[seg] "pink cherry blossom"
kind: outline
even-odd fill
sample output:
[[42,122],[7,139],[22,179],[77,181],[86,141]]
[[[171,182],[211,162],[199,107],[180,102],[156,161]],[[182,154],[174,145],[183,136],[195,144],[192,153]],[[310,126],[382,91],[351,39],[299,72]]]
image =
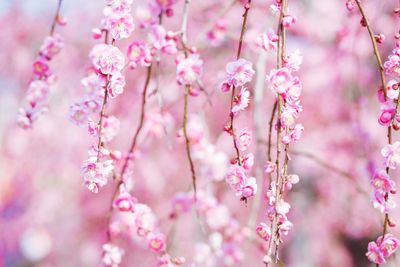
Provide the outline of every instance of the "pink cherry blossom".
[[232,106],[232,111],[235,115],[236,114],[241,111],[245,110],[248,106],[250,101],[250,93],[247,89],[246,87],[242,87],[239,95],[235,97],[234,103],[235,103],[233,107]]
[[203,70],[202,71],[203,66],[203,62],[198,54],[192,54],[185,58],[178,58],[177,61],[177,70],[176,75],[178,84],[181,85],[194,85],[201,77]]
[[115,12],[109,11],[107,10],[106,12],[105,10],[106,16],[103,22],[103,24],[104,28],[110,31],[111,35],[115,40],[119,40],[128,38],[131,35],[135,28],[132,15],[128,13]]
[[[232,86],[238,87],[242,86],[251,81],[255,71],[253,70],[252,63],[242,58],[238,59],[239,60],[229,62],[226,66],[226,77],[223,83],[223,88],[228,87],[228,88]],[[224,92],[227,89],[223,89]]]
[[248,149],[250,147],[252,139],[252,136],[250,131],[246,129],[243,129],[238,135],[236,138],[236,141],[238,145],[240,151],[244,151]]
[[164,252],[166,248],[166,239],[164,235],[159,233],[150,233],[147,237],[148,241],[148,245],[151,251],[158,253],[160,252]]
[[42,58],[38,57],[33,63],[33,72],[39,79],[43,78],[47,78],[51,73],[50,69],[48,65],[48,62]]
[[395,192],[395,184],[394,182],[389,176],[386,172],[385,170],[380,170],[376,172],[375,173],[371,180],[371,184],[375,190],[377,190],[383,193]]
[[103,245],[103,256],[102,261],[105,266],[116,267],[120,266],[119,265],[122,261],[122,257],[124,253],[124,250],[115,245],[111,243],[108,243]]
[[119,73],[114,73],[116,74],[112,75],[107,86],[108,96],[109,94],[110,98],[114,98],[123,93],[125,85],[125,77]]
[[248,178],[247,178],[241,193],[241,196],[244,198],[248,198],[254,196],[257,192],[257,185],[256,180],[254,177],[250,177]]
[[137,201],[137,200],[132,197],[130,193],[126,192],[120,192],[118,196],[115,199],[113,203],[113,207],[118,210],[124,212],[133,212],[134,210],[134,206]]
[[271,233],[270,226],[264,223],[259,223],[257,226],[256,231],[259,237],[266,241],[270,241],[269,240],[271,236]]
[[231,165],[225,177],[226,182],[230,185],[231,188],[240,193],[246,181],[246,176],[245,169],[242,167],[238,165]]
[[99,44],[94,46],[89,56],[92,60],[93,66],[103,74],[107,75],[108,74],[114,74],[119,72],[123,69],[125,62],[124,56],[120,50],[116,47],[112,45]]
[[129,65],[132,68],[136,68],[139,64],[146,67],[150,66],[150,65],[152,61],[152,56],[149,50],[144,43],[145,42],[138,41],[134,41],[129,45],[127,55],[128,53]]
[[256,40],[256,45],[262,48],[266,51],[277,51],[277,47],[278,41],[279,40],[278,36],[275,32],[275,31],[271,29],[268,33],[263,33],[258,36]]
[[54,35],[46,37],[39,51],[39,55],[47,59],[48,60],[50,60],[61,51],[64,47],[64,41],[63,37],[59,34],[54,34]]
[[283,94],[284,93],[291,87],[293,82],[293,78],[289,69],[285,67],[278,70],[275,69],[271,70],[270,74],[267,77],[267,81],[273,91],[279,94]]
[[385,159],[385,165],[391,169],[396,169],[397,166],[400,162],[400,142],[398,141],[396,141],[396,142],[392,144],[388,144],[384,147],[382,148],[381,153]]

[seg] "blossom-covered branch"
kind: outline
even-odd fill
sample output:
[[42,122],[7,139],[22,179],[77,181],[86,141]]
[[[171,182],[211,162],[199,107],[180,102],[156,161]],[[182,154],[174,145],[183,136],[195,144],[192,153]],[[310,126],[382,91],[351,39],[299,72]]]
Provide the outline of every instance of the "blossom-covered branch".
[[51,90],[55,86],[57,79],[56,75],[51,70],[49,64],[52,59],[64,48],[64,40],[62,36],[58,34],[55,34],[56,25],[60,25],[62,26],[66,25],[66,21],[60,14],[62,4],[62,0],[58,0],[57,8],[50,30],[49,34],[44,40],[39,51],[38,56],[32,65],[34,77],[29,84],[26,96],[27,108],[20,108],[18,113],[17,122],[20,127],[24,129],[29,129],[33,127],[33,123],[44,113],[48,111],[48,103]]
[[392,129],[398,126],[394,120],[397,116],[398,104],[400,100],[398,91],[399,81],[393,80],[386,82],[385,73],[389,74],[393,74],[398,77],[400,73],[397,72],[399,63],[398,56],[399,51],[397,47],[393,52],[395,54],[388,59],[383,65],[377,42],[382,43],[385,39],[382,34],[375,34],[371,26],[362,4],[360,0],[348,0],[345,5],[350,12],[354,9],[356,4],[361,14],[361,25],[367,28],[371,42],[373,51],[376,61],[381,82],[380,88],[378,92],[382,112],[379,118],[379,123],[383,126],[387,127],[387,144],[382,150],[382,154],[386,159],[386,169],[377,169],[371,180],[371,184],[374,190],[374,196],[373,203],[374,207],[379,209],[384,214],[383,231],[382,236],[378,237],[376,241],[373,241],[368,244],[368,251],[366,254],[369,260],[377,264],[376,266],[386,263],[386,259],[392,255],[397,249],[399,245],[399,240],[395,238],[392,234],[388,234],[388,226],[395,226],[389,215],[389,210],[396,206],[392,199],[391,195],[396,193],[395,184],[390,177],[389,169],[395,169],[396,165],[393,161],[393,157],[400,146],[400,142],[395,142],[392,146]]

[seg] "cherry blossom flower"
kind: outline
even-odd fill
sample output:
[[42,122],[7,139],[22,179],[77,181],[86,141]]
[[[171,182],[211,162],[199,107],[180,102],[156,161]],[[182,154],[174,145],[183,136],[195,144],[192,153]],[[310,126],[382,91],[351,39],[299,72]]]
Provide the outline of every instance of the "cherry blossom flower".
[[293,78],[289,69],[285,67],[277,70],[275,69],[271,70],[270,74],[267,77],[267,82],[269,83],[270,87],[274,92],[278,94],[282,94],[284,93],[292,86],[293,82]]
[[377,190],[382,193],[396,192],[395,191],[395,184],[394,182],[389,176],[386,172],[385,170],[380,170],[375,172],[371,180],[371,184],[375,190]]
[[252,139],[251,133],[249,130],[245,129],[243,129],[236,138],[236,141],[238,145],[238,147],[240,151],[244,151],[248,149],[250,147]]
[[396,169],[397,166],[400,162],[400,142],[398,141],[396,141],[396,142],[392,144],[387,144],[383,149],[382,147],[381,153],[385,159],[385,165],[391,169]]
[[398,48],[396,48],[392,51],[394,52],[390,55],[389,54],[388,60],[384,63],[385,73],[388,75],[400,76],[400,49]]
[[130,44],[128,48],[128,52],[129,66],[132,68],[136,68],[139,64],[146,67],[150,66],[150,65],[152,61],[152,56],[149,50],[143,42],[139,41],[135,41]]
[[248,106],[250,101],[250,93],[247,89],[246,87],[242,87],[239,95],[235,97],[234,102],[235,103],[233,107],[232,106],[232,111],[235,115],[236,114],[241,111],[245,110]]
[[271,235],[270,226],[264,223],[259,223],[257,226],[256,231],[259,237],[266,241],[268,241],[270,239]]
[[231,165],[225,178],[226,182],[230,185],[231,188],[238,192],[241,192],[244,185],[247,177],[246,176],[245,169],[242,167],[238,165]]
[[61,51],[64,46],[64,40],[62,36],[58,34],[54,34],[54,35],[46,37],[41,47],[40,48],[39,55],[43,57],[48,60],[50,60]]
[[164,252],[166,248],[166,239],[164,235],[160,233],[151,233],[147,236],[149,249],[157,253]]
[[114,12],[112,9],[104,8],[105,17],[102,23],[104,28],[110,31],[112,37],[116,40],[126,39],[131,35],[135,28],[132,15],[129,13],[129,9],[124,12]]
[[282,20],[282,23],[283,27],[288,28],[290,28],[296,21],[295,17],[294,17],[291,15],[285,15]]
[[119,95],[123,93],[125,85],[125,77],[119,73],[115,73],[117,74],[112,75],[107,86],[108,96],[109,94],[110,98],[114,98]]
[[94,67],[98,70],[103,74],[107,75],[108,74],[114,74],[120,72],[123,68],[125,63],[125,59],[121,51],[116,47],[112,45],[100,44],[96,44],[93,48],[89,55],[92,61]]
[[229,88],[233,86],[238,87],[242,86],[251,81],[255,71],[253,70],[252,63],[242,58],[238,59],[239,60],[229,62],[226,66],[226,76],[222,86],[222,90],[225,91],[229,90]]
[[381,114],[378,121],[382,126],[387,126],[391,125],[393,119],[395,115],[395,107],[393,103],[394,102],[389,100],[387,101],[382,103],[381,106]]
[[256,44],[257,46],[262,48],[266,51],[277,51],[277,46],[279,38],[278,37],[274,30],[270,29],[268,33],[262,33],[258,36],[256,40]]
[[371,262],[378,264],[382,264],[386,263],[386,259],[392,255],[396,251],[399,246],[399,240],[396,238],[391,234],[387,234],[383,236],[381,236],[375,241],[370,242],[368,245],[368,251],[366,255]]
[[256,180],[254,177],[250,177],[248,178],[247,178],[241,193],[241,196],[244,198],[248,198],[254,196],[257,192],[257,185]]
[[47,61],[40,57],[33,62],[33,72],[39,79],[43,78],[47,78],[51,73],[49,66]]
[[103,245],[103,256],[102,260],[105,265],[107,266],[114,267],[118,267],[122,260],[122,257],[124,253],[124,250],[115,245],[111,243],[108,243]]
[[125,191],[123,191],[119,193],[119,194],[115,199],[113,203],[113,207],[116,209],[117,209],[122,212],[133,212],[134,210],[135,202],[136,204],[137,200],[131,196],[131,194]]
[[197,81],[199,80],[202,74],[203,62],[198,54],[191,54],[186,58],[182,58],[178,57],[177,60],[177,71],[176,75],[177,77],[177,81],[179,85],[192,85]]

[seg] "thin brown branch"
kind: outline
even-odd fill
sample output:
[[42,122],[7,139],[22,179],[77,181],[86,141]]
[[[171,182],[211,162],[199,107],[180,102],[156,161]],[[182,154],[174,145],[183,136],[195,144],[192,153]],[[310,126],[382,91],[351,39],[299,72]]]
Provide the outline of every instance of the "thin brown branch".
[[57,6],[56,12],[53,20],[50,32],[50,36],[52,36],[54,34],[57,22],[58,22],[60,16],[60,12],[62,4],[62,1],[64,0],[59,0]]
[[[236,159],[239,165],[241,165],[240,157],[240,153],[236,140],[236,136],[234,124],[234,114],[232,110],[234,103],[236,87],[234,86],[233,85],[230,103],[230,127],[233,143],[235,149],[236,155]],[[248,0],[244,7],[244,12],[242,16],[243,18],[240,35],[238,48],[236,53],[236,57],[237,61],[240,58],[242,50],[244,33],[245,33],[247,26],[247,21],[249,10],[250,10],[251,0]]]

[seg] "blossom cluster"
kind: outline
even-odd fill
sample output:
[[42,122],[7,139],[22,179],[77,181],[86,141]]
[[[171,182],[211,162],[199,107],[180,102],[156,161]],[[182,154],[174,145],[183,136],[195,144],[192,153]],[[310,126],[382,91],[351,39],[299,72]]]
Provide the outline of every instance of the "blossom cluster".
[[[181,257],[173,258],[166,252],[166,236],[158,231],[157,230],[157,219],[151,208],[146,205],[141,203],[128,192],[132,189],[128,182],[124,182],[119,186],[119,191],[113,202],[113,207],[116,212],[116,218],[111,223],[109,227],[110,235],[117,235],[123,233],[135,233],[138,238],[146,240],[148,249],[157,255],[158,259],[158,266],[163,267],[179,266],[185,262],[185,259]],[[109,240],[109,242],[103,245],[103,256],[102,261],[105,266],[117,267],[122,261],[124,250]]]
[[[105,109],[108,98],[115,98],[123,93],[125,85],[125,78],[122,72],[125,67],[125,56],[114,44],[115,40],[125,39],[129,37],[134,29],[133,19],[131,15],[131,8],[132,0],[106,0],[102,22],[103,29],[99,31],[100,35],[105,34],[105,42],[102,44],[96,44],[89,53],[89,57],[91,64],[87,76],[81,81],[86,91],[86,93],[81,100],[70,107],[70,117],[73,122],[82,127],[86,127],[88,131],[89,135],[97,137],[97,142],[92,145],[89,150],[89,158],[82,165],[82,171],[85,185],[91,192],[98,193],[100,188],[107,184],[108,179],[114,175],[114,161],[121,159],[121,152],[109,150],[106,145],[119,133],[120,122],[116,117],[105,115]],[[90,116],[99,114],[98,123]],[[112,38],[112,44],[108,44],[108,33]],[[95,39],[99,37],[98,35],[94,35]]]
[[[274,129],[282,133],[280,143],[288,148],[289,145],[300,140],[304,128],[301,124],[296,122],[302,110],[300,99],[302,90],[302,86],[299,79],[295,74],[300,68],[302,62],[302,58],[298,50],[284,57],[281,68],[271,70],[266,79],[268,85],[276,97],[278,113],[278,121]],[[284,192],[292,189],[293,185],[299,183],[299,176],[295,174],[287,174],[286,166],[280,166],[276,181],[272,181],[269,186],[266,196],[268,206],[266,215],[271,224],[271,226],[263,222],[259,223],[255,230],[257,234],[263,241],[268,241],[271,246],[282,242],[281,236],[288,234],[293,225],[287,216],[290,210],[290,204],[284,200]],[[264,34],[258,39],[262,41],[259,46],[268,51],[276,51],[277,39],[277,35],[271,31],[267,34]],[[265,168],[265,174],[270,175],[277,170],[277,165],[271,161],[267,161]],[[271,261],[269,252],[263,260],[267,263]],[[283,27],[288,27],[283,20]]]
[[[222,92],[227,92],[231,90],[240,89],[239,94],[235,95],[233,99],[232,107],[230,111],[231,120],[232,120],[247,108],[250,102],[250,93],[245,85],[251,81],[255,72],[252,63],[242,58],[229,62],[226,66],[226,73],[225,78],[221,86]],[[257,186],[256,179],[248,174],[252,169],[254,162],[254,156],[251,152],[243,156],[237,155],[237,158],[233,160],[231,165],[225,177],[225,180],[241,199],[244,200],[255,195],[257,191]],[[249,149],[252,141],[252,134],[249,130],[245,128],[238,131],[230,125],[225,127],[226,132],[233,136],[235,144],[239,152],[244,152]]]
[[[372,201],[374,208],[378,209],[381,213],[385,214],[385,226],[395,227],[397,225],[389,218],[389,212],[397,206],[393,199],[392,195],[396,194],[396,185],[389,175],[389,170],[395,170],[400,162],[400,142],[397,141],[392,144],[388,144],[382,148],[381,153],[384,158],[384,166],[380,169],[376,170],[371,179],[370,183],[374,191],[374,196]],[[378,93],[379,100],[381,103],[381,113],[378,120],[381,126],[397,128],[398,115],[397,112],[397,103],[399,95],[398,80],[400,73],[398,70],[399,52],[399,42],[393,52],[384,64],[386,74],[394,77],[386,85],[385,92],[382,87]],[[386,230],[383,235],[377,238],[377,240],[369,243],[366,255],[370,261],[379,264],[385,263],[387,258],[389,257],[397,250],[399,241],[391,234],[386,234]]]
[[52,72],[49,65],[50,61],[61,51],[64,46],[64,41],[62,36],[58,34],[52,34],[44,39],[39,51],[38,56],[32,64],[34,77],[29,84],[26,96],[27,107],[19,109],[17,120],[18,125],[24,129],[32,128],[33,124],[40,116],[48,110],[48,101],[51,89],[54,85],[56,77]]
[[[220,202],[210,192],[200,191],[197,198],[196,207],[205,229],[206,237],[204,241],[197,243],[194,249],[195,253],[194,264],[201,266],[235,266],[243,262],[244,256],[241,244],[248,235],[247,231],[241,227],[239,223],[230,212],[227,206]],[[195,202],[192,194],[180,192],[175,195],[172,204],[171,218],[176,219],[181,215],[190,211],[191,207],[193,207]]]

